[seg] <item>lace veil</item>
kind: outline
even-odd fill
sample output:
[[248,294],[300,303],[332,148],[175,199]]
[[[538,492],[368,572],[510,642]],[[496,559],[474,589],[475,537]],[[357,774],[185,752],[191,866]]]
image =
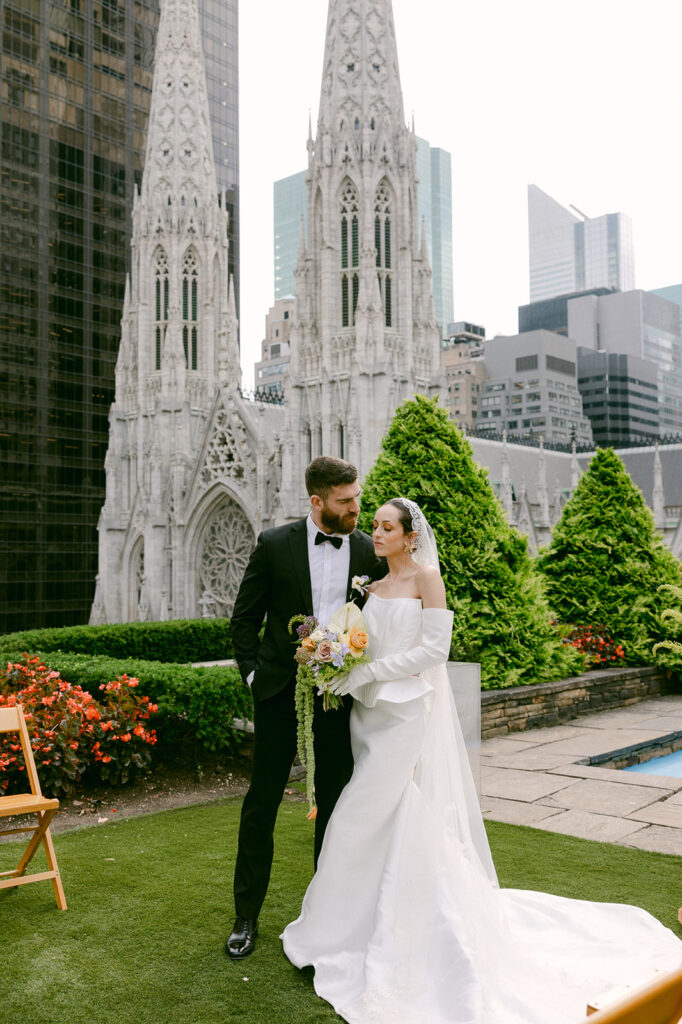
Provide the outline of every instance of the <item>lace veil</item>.
[[[462,731],[446,666],[444,664],[424,672],[425,679],[433,686],[433,697],[427,718],[424,745],[415,773],[415,781],[430,808],[438,818],[448,841],[458,844],[468,853],[472,861],[493,884],[497,885],[497,879],[485,830]],[[409,499],[402,497],[398,499],[410,513],[413,531],[417,534],[416,545],[411,557],[420,565],[439,567],[438,551],[434,533],[418,504]]]

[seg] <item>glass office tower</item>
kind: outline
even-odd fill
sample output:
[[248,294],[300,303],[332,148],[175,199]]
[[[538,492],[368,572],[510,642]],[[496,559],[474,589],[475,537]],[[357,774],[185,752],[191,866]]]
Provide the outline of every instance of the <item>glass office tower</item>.
[[626,292],[635,288],[634,250],[631,223],[624,213],[616,213],[590,218],[575,208],[567,209],[535,185],[528,185],[529,266],[531,303],[575,292],[603,288]]
[[275,302],[295,294],[296,285],[295,272],[298,259],[301,220],[302,216],[307,240],[307,200],[306,171],[301,171],[273,182],[273,226],[274,290]]
[[[104,497],[104,464],[129,248],[133,186],[142,176],[159,0],[5,0],[0,7],[3,34],[0,61],[2,155],[0,189],[0,459],[0,630],[87,622],[97,568],[97,520]],[[204,0],[200,3],[219,186],[229,189],[233,262],[238,255],[237,0]]]
[[446,338],[448,325],[454,318],[452,207],[452,181],[450,153],[438,147],[432,147],[425,139],[417,138],[417,168],[419,180],[419,220],[425,224],[432,271],[432,283],[436,316],[442,338]]

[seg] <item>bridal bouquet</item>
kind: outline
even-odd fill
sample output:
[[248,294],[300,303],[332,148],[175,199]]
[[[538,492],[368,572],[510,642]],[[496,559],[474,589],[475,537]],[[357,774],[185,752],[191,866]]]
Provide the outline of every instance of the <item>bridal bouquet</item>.
[[347,672],[356,665],[367,661],[368,636],[362,614],[353,602],[348,602],[333,615],[328,625],[322,626],[314,616],[296,615],[289,621],[289,632],[298,634],[298,642],[294,657],[298,665],[295,697],[297,717],[297,746],[299,759],[307,770],[307,796],[311,814],[314,810],[314,777],[315,769],[313,723],[315,690],[322,695],[324,711],[337,709],[344,700],[329,691],[329,683],[340,673]]

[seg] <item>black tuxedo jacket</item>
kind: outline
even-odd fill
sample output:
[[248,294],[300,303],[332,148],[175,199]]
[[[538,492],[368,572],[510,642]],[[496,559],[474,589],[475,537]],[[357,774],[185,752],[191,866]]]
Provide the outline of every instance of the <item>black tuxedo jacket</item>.
[[[239,670],[245,682],[251,671],[255,672],[252,688],[255,697],[260,700],[267,699],[285,688],[295,676],[297,666],[294,660],[296,636],[288,633],[288,623],[292,616],[299,614],[313,615],[306,518],[296,522],[264,531],[259,537],[244,574],[236,600],[231,620],[232,641]],[[376,558],[371,538],[356,529],[350,536],[350,561],[346,600],[358,596],[350,587],[354,575],[367,575],[373,580],[383,577],[387,570],[385,560]],[[266,622],[262,640],[259,634],[265,618]]]

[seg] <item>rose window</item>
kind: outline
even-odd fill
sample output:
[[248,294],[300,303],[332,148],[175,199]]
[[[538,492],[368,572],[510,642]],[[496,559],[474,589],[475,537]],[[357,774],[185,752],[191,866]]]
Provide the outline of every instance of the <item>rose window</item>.
[[204,530],[198,553],[198,582],[197,593],[207,595],[214,599],[216,616],[230,617],[242,577],[255,543],[255,537],[249,522],[242,510],[232,499],[225,497],[216,506]]

